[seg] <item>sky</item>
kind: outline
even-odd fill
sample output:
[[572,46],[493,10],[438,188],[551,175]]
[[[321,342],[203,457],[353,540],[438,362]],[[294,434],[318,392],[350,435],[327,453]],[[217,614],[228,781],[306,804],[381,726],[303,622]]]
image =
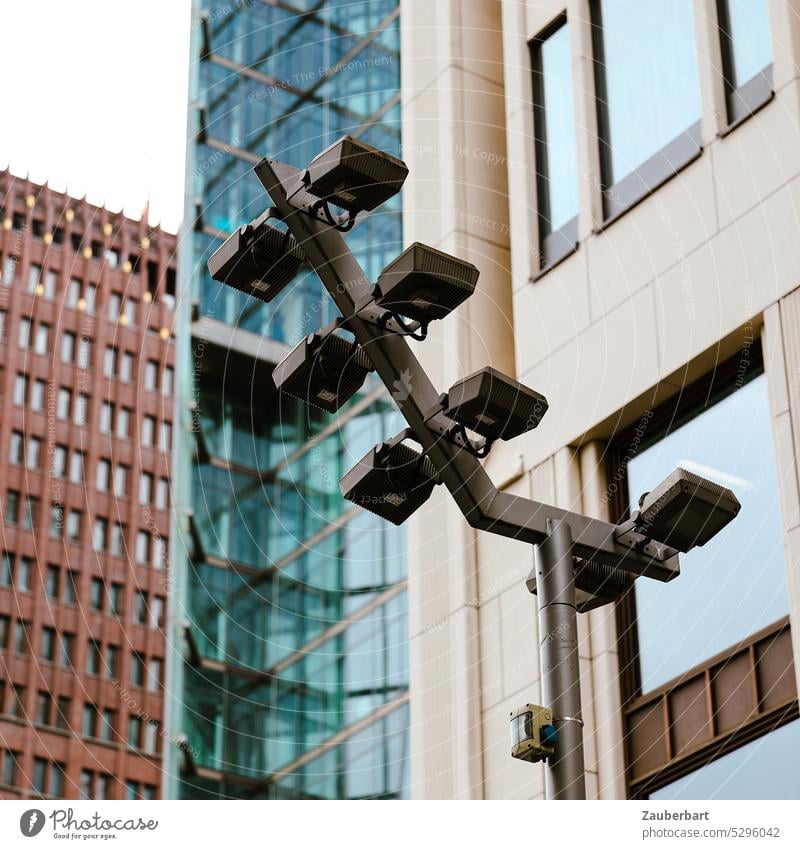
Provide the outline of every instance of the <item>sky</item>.
[[149,221],[176,233],[183,213],[184,173],[191,0],[34,0],[3,4],[0,20],[3,32],[0,74],[0,167],[64,191],[139,219],[149,199]]

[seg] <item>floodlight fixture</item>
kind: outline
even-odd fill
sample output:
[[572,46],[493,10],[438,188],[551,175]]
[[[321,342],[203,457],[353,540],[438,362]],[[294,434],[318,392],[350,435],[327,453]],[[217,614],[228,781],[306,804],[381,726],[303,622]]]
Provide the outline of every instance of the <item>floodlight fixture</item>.
[[741,506],[733,491],[681,468],[677,468],[660,485],[640,498],[640,510],[632,518],[637,529],[651,538],[682,552],[687,552],[697,546],[703,546],[729,523],[740,512]]
[[305,189],[321,201],[331,203],[353,214],[364,211],[371,211],[399,192],[408,174],[408,168],[401,160],[347,134],[316,156],[309,165],[304,176]]
[[423,322],[445,318],[451,312],[473,294],[480,272],[472,263],[462,260],[423,244],[416,242],[385,267],[380,275],[374,288],[374,298],[377,305],[395,313]]
[[208,268],[212,278],[265,302],[270,302],[294,278],[305,259],[305,254],[291,234],[280,230],[268,221],[275,216],[271,208],[260,216],[231,234],[209,259]]
[[280,391],[334,414],[361,388],[372,365],[364,350],[356,343],[333,333],[323,334],[311,334],[301,341],[278,365],[273,372],[273,380]]
[[450,418],[491,441],[498,439],[510,440],[538,426],[548,408],[548,402],[544,396],[491,367],[485,367],[456,383],[448,392],[443,411]]
[[434,487],[438,482],[436,471],[430,460],[422,453],[398,440],[408,433],[404,432],[392,440],[373,447],[340,481],[340,488],[345,499],[397,525],[401,524],[415,512],[430,496]]
[[[579,613],[585,613],[615,601],[633,586],[636,576],[620,568],[589,560],[576,559],[574,567],[574,577],[576,608]],[[526,585],[530,593],[537,594],[536,566],[534,566],[526,580]]]

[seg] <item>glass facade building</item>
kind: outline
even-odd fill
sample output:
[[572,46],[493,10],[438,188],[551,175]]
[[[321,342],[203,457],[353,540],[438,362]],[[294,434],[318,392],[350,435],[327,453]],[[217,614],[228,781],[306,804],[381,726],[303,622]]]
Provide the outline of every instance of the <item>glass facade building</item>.
[[[173,650],[168,665],[168,724],[179,745],[170,747],[166,796],[185,798],[398,798],[408,793],[407,619],[405,541],[403,531],[348,505],[341,498],[337,481],[374,443],[400,429],[400,421],[381,385],[371,382],[334,418],[276,393],[270,371],[291,346],[335,317],[332,303],[313,274],[305,271],[269,305],[213,281],[205,268],[209,257],[231,231],[259,215],[270,203],[251,168],[265,154],[299,167],[346,132],[399,156],[400,148],[399,10],[397,0],[240,2],[216,9],[204,0],[194,3],[185,226],[181,241],[180,300],[183,334],[179,379],[179,421],[175,461],[176,521],[171,617]],[[368,275],[374,276],[403,248],[399,196],[361,222],[347,238]]]

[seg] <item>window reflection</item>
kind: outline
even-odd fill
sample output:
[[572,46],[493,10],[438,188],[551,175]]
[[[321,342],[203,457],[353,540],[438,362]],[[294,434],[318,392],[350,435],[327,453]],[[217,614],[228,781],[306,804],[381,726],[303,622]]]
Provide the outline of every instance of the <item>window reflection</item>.
[[700,120],[701,111],[692,0],[594,0],[593,13],[598,101],[605,186],[611,186],[620,182]]
[[[532,49],[537,176],[537,198],[541,239],[563,228],[578,215],[576,137],[574,119],[571,65],[570,34],[568,24],[564,22],[548,36],[535,42]],[[542,248],[545,263],[554,259],[547,256],[547,244],[543,243]]]
[[664,800],[718,799],[727,800],[800,800],[800,772],[797,768],[797,753],[800,749],[800,721],[796,720],[787,725],[769,733],[650,794],[649,799]]
[[772,46],[768,10],[768,0],[719,0],[719,11],[720,27],[728,54],[727,59],[726,75],[731,88],[737,89],[742,87],[772,63]]
[[766,377],[761,375],[638,454],[628,465],[628,487],[631,508],[635,507],[641,494],[665,478],[677,465],[732,488],[743,506],[738,517],[707,545],[681,556],[681,576],[668,584],[642,579],[635,583],[638,640],[643,693],[647,692],[785,615],[788,607],[777,475],[774,459]]

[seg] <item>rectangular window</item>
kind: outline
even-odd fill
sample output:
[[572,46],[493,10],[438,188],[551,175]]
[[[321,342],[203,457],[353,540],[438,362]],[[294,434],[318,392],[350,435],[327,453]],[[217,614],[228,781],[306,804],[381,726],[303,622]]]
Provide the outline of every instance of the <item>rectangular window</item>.
[[123,602],[122,598],[123,592],[123,588],[121,584],[116,583],[112,583],[109,592],[109,614],[115,616],[120,616],[122,612],[122,608]]
[[56,296],[56,291],[57,275],[55,271],[50,269],[45,273],[44,284],[44,291],[43,295],[46,300],[54,300]]
[[98,462],[96,473],[96,487],[98,491],[106,492],[110,489],[111,471],[111,465],[110,460],[101,458]]
[[158,364],[156,361],[148,360],[145,366],[144,381],[144,388],[149,391],[154,391],[157,389],[158,377]]
[[56,445],[53,452],[51,472],[54,478],[61,479],[66,476],[67,466],[68,450],[66,446],[60,445]]
[[110,551],[111,555],[118,557],[122,557],[124,553],[125,543],[125,526],[120,523],[113,523],[111,530],[111,538]]
[[159,658],[151,658],[149,665],[147,679],[147,689],[152,692],[157,692],[162,685],[163,677],[163,661]]
[[10,287],[15,277],[18,261],[18,257],[11,255],[7,256],[3,267],[2,280],[3,286]]
[[119,464],[114,468],[114,494],[119,497],[124,497],[127,495],[128,483],[128,474],[129,470],[127,466]]
[[[702,476],[708,476],[732,489],[742,505],[740,515],[708,545],[681,556],[681,579],[667,584],[642,580],[635,583],[636,630],[641,691],[647,693],[784,616],[789,611],[780,510],[778,474],[774,461],[772,428],[765,375],[761,374],[737,389],[734,379],[708,393],[703,388],[700,406],[684,412],[667,433],[654,433],[627,465],[627,487],[631,509],[637,505],[639,496],[678,466]],[[742,428],[731,426],[735,422],[744,422]],[[675,422],[673,409],[668,417]]]
[[28,469],[38,469],[40,464],[41,450],[42,441],[37,437],[31,436],[28,441],[26,461],[26,465]]
[[54,797],[59,798],[63,798],[64,794],[64,785],[65,767],[64,763],[54,762],[50,764],[50,779],[49,794]]
[[79,426],[82,426],[86,424],[88,416],[88,406],[89,400],[87,395],[83,393],[78,393],[75,406],[74,423]]
[[169,503],[169,481],[165,478],[160,478],[158,481],[156,491],[156,505],[157,509],[162,510],[168,509]]
[[58,566],[50,564],[47,568],[45,584],[45,591],[48,597],[52,599],[58,599],[60,595],[60,569]]
[[90,770],[82,769],[80,775],[80,799],[89,800],[93,798],[94,773]]
[[64,509],[62,504],[54,503],[51,507],[49,530],[49,536],[54,539],[58,539],[63,535],[64,521]]
[[28,376],[17,374],[15,380],[13,394],[13,403],[17,406],[24,406],[25,404],[28,391]]
[[100,738],[105,741],[111,742],[114,738],[114,732],[116,724],[116,711],[109,708],[103,708],[100,724]]
[[107,519],[102,517],[97,517],[95,520],[93,534],[93,546],[95,551],[102,552],[106,550],[108,542],[108,530],[109,524]]
[[116,322],[120,316],[121,302],[121,296],[116,293],[110,293],[107,308],[107,316],[109,321]]
[[78,592],[79,578],[78,573],[71,569],[67,571],[64,596],[64,601],[68,603],[75,603],[78,596]]
[[105,665],[107,678],[115,679],[119,678],[120,647],[119,646],[109,644],[106,648],[106,660]]
[[162,382],[162,394],[166,396],[171,396],[174,391],[174,368],[168,365],[164,370]]
[[610,219],[624,211],[651,192],[699,154],[701,149],[700,121],[701,111],[692,0],[643,0],[633,3],[628,0],[592,0],[592,8],[597,106],[605,217]]
[[47,782],[48,762],[44,758],[38,757],[34,757],[33,766],[33,775],[32,782],[33,790],[42,795],[47,792]]
[[70,719],[71,701],[69,697],[65,696],[58,696],[55,723],[56,727],[63,729],[69,729],[70,725]]
[[82,483],[84,480],[84,456],[82,452],[78,451],[74,451],[70,459],[70,481],[76,483]]
[[773,94],[772,53],[772,42],[769,21],[768,0],[717,0],[717,4],[729,124],[736,124],[751,114],[771,99]]
[[94,675],[99,675],[102,657],[101,652],[101,647],[99,642],[93,639],[89,639],[88,644],[86,670],[87,674]]
[[61,637],[60,665],[66,669],[73,667],[75,642],[75,635],[70,633],[63,633]]
[[27,530],[35,530],[38,524],[39,501],[38,497],[29,495],[26,499],[23,515],[22,527]]
[[133,652],[132,656],[131,675],[131,684],[137,687],[141,687],[144,685],[146,670],[146,665],[143,656],[137,652]]
[[103,579],[98,577],[92,577],[90,589],[90,604],[92,608],[97,611],[102,612],[104,606],[105,590]]
[[159,448],[165,452],[169,452],[171,449],[172,435],[172,427],[170,422],[162,422],[160,430]]
[[[139,503],[143,505],[151,504],[152,499],[153,475],[147,472],[142,472],[140,479],[139,492]],[[21,434],[19,434],[21,440]]]
[[5,519],[8,524],[16,524],[19,518],[20,500],[20,494],[18,491],[10,490],[7,493],[6,500]]
[[80,542],[82,518],[82,512],[72,509],[69,512],[67,519],[67,537],[70,542],[76,543]]
[[18,431],[12,431],[10,439],[9,458],[9,462],[15,464],[22,464],[24,460],[24,436],[22,432]]
[[22,655],[27,654],[29,647],[28,632],[29,622],[25,620],[18,620],[16,624],[15,631],[14,649],[17,654]]
[[114,412],[114,406],[112,403],[104,401],[101,406],[100,423],[100,429],[101,433],[108,434],[112,433]]
[[112,378],[116,375],[117,367],[117,349],[112,346],[107,346],[104,353],[103,366],[103,373],[105,377]]
[[148,564],[150,559],[150,534],[146,531],[140,529],[137,533],[136,541],[135,554],[136,561],[141,564]]
[[116,430],[117,436],[123,438],[128,438],[130,434],[130,424],[132,412],[129,408],[121,407],[118,412]]
[[27,556],[20,556],[16,565],[16,569],[15,584],[18,590],[23,591],[27,591],[31,590],[33,569],[33,559]]
[[69,389],[62,387],[58,391],[56,409],[57,418],[64,421],[68,421],[71,415],[72,399],[72,394]]
[[[10,619],[7,615],[3,614],[0,617],[0,650],[7,650],[10,633]],[[0,698],[0,711],[3,707],[3,703]]]
[[50,326],[41,322],[36,329],[34,349],[35,353],[41,355],[46,355],[49,351]]
[[41,659],[51,663],[55,660],[56,646],[56,630],[50,627],[43,627],[42,632],[40,651]]
[[28,348],[30,344],[32,327],[32,323],[31,319],[22,316],[18,328],[18,344],[19,348],[24,350]]
[[74,361],[76,336],[74,333],[67,331],[62,335],[61,350],[61,361],[65,363],[71,363]]
[[132,748],[140,748],[141,744],[141,729],[142,721],[138,716],[132,715],[129,718],[128,743]]
[[82,337],[79,342],[78,353],[78,367],[85,370],[89,368],[91,362],[92,342],[90,338],[86,337]]
[[31,264],[29,268],[27,292],[34,295],[39,284],[40,276],[43,268],[37,264]]
[[141,433],[141,442],[143,446],[150,447],[154,445],[155,436],[156,420],[153,416],[145,415],[142,420]]
[[52,706],[53,704],[51,695],[45,691],[40,691],[37,695],[36,709],[35,716],[35,720],[39,725],[51,725]]
[[119,377],[121,381],[127,382],[131,382],[133,379],[134,355],[128,352],[123,352],[121,356],[119,372]]
[[3,782],[9,786],[15,786],[17,783],[18,772],[19,770],[18,763],[21,758],[21,753],[8,750],[5,753],[3,768]]
[[30,406],[32,411],[40,411],[44,410],[44,405],[46,389],[46,381],[40,379],[36,379],[33,384],[31,393]]
[[81,282],[73,277],[69,282],[67,289],[66,300],[66,306],[71,309],[77,309],[81,295]]
[[147,603],[147,595],[145,591],[137,590],[135,597],[134,616],[134,622],[137,624],[147,624],[147,619],[148,606]]
[[97,710],[95,706],[88,703],[84,705],[82,728],[82,735],[89,737],[97,737]]
[[570,32],[567,20],[563,17],[532,43],[531,52],[533,75],[534,117],[540,262],[540,269],[551,267],[574,250],[578,239],[578,176],[571,65]]

